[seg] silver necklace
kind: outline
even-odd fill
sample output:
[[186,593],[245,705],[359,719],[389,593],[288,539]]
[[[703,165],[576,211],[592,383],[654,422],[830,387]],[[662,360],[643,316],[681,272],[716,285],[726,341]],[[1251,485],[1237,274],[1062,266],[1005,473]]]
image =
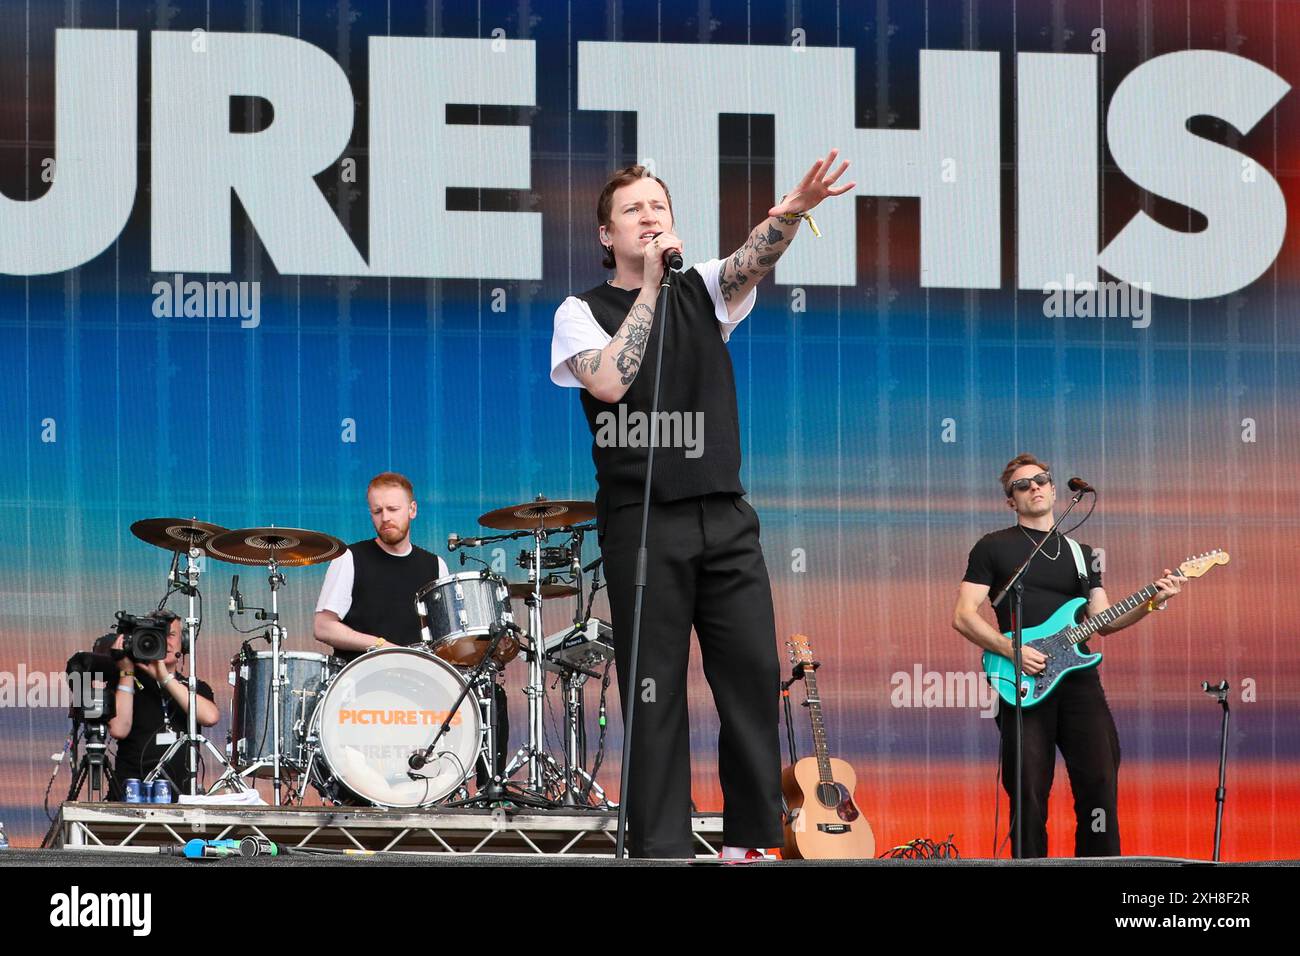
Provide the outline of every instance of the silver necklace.
[[[1054,561],[1058,559],[1061,553],[1062,543],[1058,534],[1058,546],[1056,555],[1047,555],[1044,549],[1039,549],[1040,554],[1049,560]],[[1027,531],[1024,526],[1018,524],[1019,528],[1029,541],[1036,546],[1038,544]]]

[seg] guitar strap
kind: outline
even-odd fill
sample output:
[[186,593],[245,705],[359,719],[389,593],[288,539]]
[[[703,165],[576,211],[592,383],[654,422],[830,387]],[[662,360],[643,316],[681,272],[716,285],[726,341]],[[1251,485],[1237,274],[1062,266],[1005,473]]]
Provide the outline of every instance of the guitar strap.
[[1069,547],[1074,559],[1080,583],[1081,596],[1088,597],[1088,574],[1081,546],[1072,538],[1065,536],[1065,540]]

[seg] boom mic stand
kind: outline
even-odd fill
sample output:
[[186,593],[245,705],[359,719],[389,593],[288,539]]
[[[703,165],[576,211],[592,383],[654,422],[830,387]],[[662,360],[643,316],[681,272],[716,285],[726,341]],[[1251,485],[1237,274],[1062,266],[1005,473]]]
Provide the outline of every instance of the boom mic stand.
[[1014,591],[1012,614],[1012,637],[1015,686],[1015,706],[1014,767],[1015,779],[1012,800],[1012,811],[1014,823],[1013,857],[1021,858],[1023,854],[1022,786],[1023,782],[1023,697],[1026,691],[1022,684],[1023,679],[1022,640],[1023,578],[1031,562],[1070,512],[1092,488],[1084,487],[1072,496],[1069,506],[1054,522],[1050,530],[1037,545],[999,593],[991,602],[991,606],[996,609],[1010,592]]
[[[635,575],[635,591],[633,621],[629,658],[628,692],[624,702],[624,732],[621,761],[619,804],[615,858],[624,859],[629,797],[629,776],[632,746],[633,723],[635,712],[640,633],[644,592],[646,587],[648,522],[656,441],[650,440],[648,450],[643,496],[640,534]],[[668,300],[671,287],[672,269],[665,265],[660,287],[655,324],[659,331],[651,408],[648,421],[654,429],[659,409],[664,343],[667,333]]]

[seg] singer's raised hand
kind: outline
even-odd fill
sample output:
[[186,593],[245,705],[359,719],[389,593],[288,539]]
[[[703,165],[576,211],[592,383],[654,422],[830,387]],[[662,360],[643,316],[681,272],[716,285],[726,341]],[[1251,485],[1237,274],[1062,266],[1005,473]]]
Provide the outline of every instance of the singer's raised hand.
[[834,185],[850,165],[846,160],[833,172],[830,172],[839,153],[839,149],[832,149],[824,159],[814,162],[799,184],[778,203],[769,210],[768,216],[797,216],[807,213],[821,203],[825,198],[842,195],[855,187],[857,182],[852,181],[839,186]]

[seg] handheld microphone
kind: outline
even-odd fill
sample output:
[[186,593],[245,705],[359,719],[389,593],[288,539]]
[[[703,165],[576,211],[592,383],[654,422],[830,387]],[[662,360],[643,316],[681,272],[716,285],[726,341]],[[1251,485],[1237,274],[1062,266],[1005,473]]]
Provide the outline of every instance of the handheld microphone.
[[1076,476],[1069,479],[1068,484],[1069,489],[1074,492],[1093,493],[1095,495],[1096,491],[1092,486],[1082,479]]
[[[673,250],[668,250],[663,253],[662,261],[667,269],[680,272],[683,267],[683,259],[679,251]],[[655,234],[655,238],[664,233],[660,232]]]

